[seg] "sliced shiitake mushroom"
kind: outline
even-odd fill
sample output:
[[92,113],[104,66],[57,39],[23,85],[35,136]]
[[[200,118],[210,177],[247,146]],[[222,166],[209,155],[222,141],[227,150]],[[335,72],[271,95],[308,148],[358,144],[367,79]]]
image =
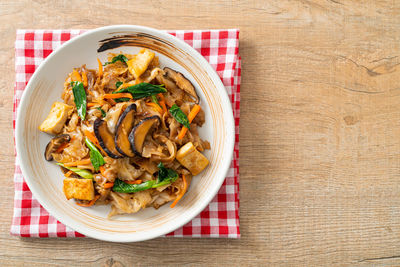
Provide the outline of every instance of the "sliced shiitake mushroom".
[[156,77],[156,79],[160,84],[164,84],[167,90],[170,91],[179,90],[179,89],[175,82],[167,77],[165,74],[164,70],[163,72],[159,72]]
[[140,156],[142,156],[143,149],[143,145],[145,141],[147,135],[153,127],[157,127],[161,124],[160,117],[158,116],[153,116],[142,119],[135,127],[134,127],[129,135],[129,141],[131,145],[131,147],[134,153]]
[[178,87],[187,93],[191,96],[196,100],[196,103],[199,103],[200,100],[192,83],[181,73],[167,67],[166,67],[162,70],[164,70],[166,77],[172,80],[176,83]]
[[97,118],[95,121],[93,126],[95,135],[98,140],[100,145],[103,149],[110,157],[115,159],[122,158],[122,155],[117,151],[114,140],[114,136],[109,130],[107,124],[103,119]]
[[48,161],[52,161],[53,159],[52,153],[54,153],[63,145],[71,140],[70,136],[67,134],[61,134],[51,139],[49,143],[47,144],[44,155],[46,160]]
[[134,125],[134,117],[136,110],[136,106],[135,104],[131,104],[131,105],[127,107],[120,117],[117,123],[115,135],[115,145],[118,152],[123,155],[127,157],[134,157],[135,155],[131,148],[131,146],[128,137]]

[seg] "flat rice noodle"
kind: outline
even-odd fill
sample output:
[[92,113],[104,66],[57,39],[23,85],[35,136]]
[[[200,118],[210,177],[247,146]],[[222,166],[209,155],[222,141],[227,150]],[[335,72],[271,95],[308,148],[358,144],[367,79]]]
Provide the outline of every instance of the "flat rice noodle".
[[141,170],[145,171],[151,174],[153,174],[158,171],[157,164],[153,162],[149,159],[139,157],[135,157],[137,158],[131,159],[135,164],[141,168]]
[[126,64],[119,61],[116,62],[112,64],[108,64],[108,65],[104,67],[104,72],[107,73],[111,74],[111,75],[116,77],[118,76],[122,76],[128,71],[128,67]]
[[[153,207],[157,209],[161,206],[171,201],[176,199],[176,198],[182,190],[183,190],[184,186],[182,178],[180,178],[172,184],[162,189],[162,191],[158,194],[154,194],[152,197],[152,203]],[[190,174],[185,176],[187,185],[187,188],[189,188],[192,178]]]
[[137,169],[132,165],[130,164],[129,159],[130,158],[122,158],[120,159],[116,159],[117,176],[122,180],[129,181],[133,181],[143,174],[143,170]]
[[76,167],[80,169],[84,169],[88,170],[92,172],[94,172],[94,168],[92,164],[87,164],[83,165],[77,165]]
[[168,121],[169,121],[169,125],[170,133],[169,138],[170,140],[174,140],[176,143],[181,144],[181,139],[180,141],[177,137],[179,133],[180,127],[181,129],[181,124],[178,122],[173,118],[169,118]]
[[63,133],[67,133],[75,131],[78,125],[79,119],[78,113],[74,112],[69,120],[67,125],[65,125]]
[[161,69],[157,67],[157,68],[152,69],[150,72],[149,68],[141,77],[142,81],[147,83],[151,83],[158,75],[163,75],[164,73],[165,72]]
[[62,94],[61,97],[63,99],[64,103],[69,105],[71,106],[75,106],[73,93],[72,90],[72,86],[71,88],[70,83],[66,83],[64,86],[64,89]]
[[159,72],[157,76],[155,77],[158,83],[160,84],[164,84],[168,92],[164,95],[167,106],[171,106],[176,103],[176,104],[180,105],[183,103],[183,99],[185,94],[185,92],[178,87],[175,82],[168,78],[164,75],[163,76],[164,72]]
[[[69,145],[64,149],[62,153],[68,155],[69,155],[76,160],[80,160],[84,158],[88,155],[89,151],[85,144],[85,140],[84,136],[81,131],[80,127],[77,127],[75,131],[71,132],[68,132],[71,138],[71,142],[70,140]],[[66,161],[61,161],[64,162]]]
[[141,191],[131,194],[120,193],[114,192],[110,192],[111,204],[111,211],[108,216],[109,217],[119,214],[135,213],[142,209],[146,208],[151,202],[152,198],[149,191],[147,190],[145,191]]
[[175,157],[176,157],[177,147],[175,143],[170,140],[165,136],[160,134],[155,134],[157,133],[153,134],[154,140],[157,140],[159,144],[164,144],[167,148],[169,155],[163,154],[165,153],[159,154],[159,153],[152,155],[151,156],[151,160],[154,161],[160,161],[164,163],[169,163],[173,161],[174,161]]
[[117,178],[118,170],[119,164],[118,166],[117,160],[107,156],[108,157],[104,157],[104,159],[106,163],[104,166],[104,175],[107,180],[111,182],[112,182]]
[[96,204],[101,204],[103,205],[108,203],[108,197],[110,193],[111,189],[109,188],[104,188],[105,183],[110,182],[107,178],[100,174],[95,174],[97,175],[94,175],[95,188],[98,193],[100,194],[100,198],[96,201]]
[[[182,178],[178,178],[171,186],[171,190],[177,197],[180,194],[184,187],[183,179]],[[192,179],[192,175],[188,174],[184,176],[185,177],[187,185],[187,191],[188,191]]]
[[177,195],[171,194],[166,190],[165,190],[154,196],[152,198],[152,206],[156,209],[157,209],[163,205],[175,199]]
[[123,111],[131,102],[120,102],[122,103],[117,103],[114,107],[110,108],[106,115],[105,120],[107,123],[108,128],[111,133],[115,134],[116,128],[117,123],[119,118]]

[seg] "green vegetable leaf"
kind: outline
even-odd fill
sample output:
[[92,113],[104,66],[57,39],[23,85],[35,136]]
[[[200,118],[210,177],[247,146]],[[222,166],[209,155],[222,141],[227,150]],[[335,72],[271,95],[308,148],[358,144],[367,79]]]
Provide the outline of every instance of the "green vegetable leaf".
[[115,85],[117,89],[124,83],[120,81],[119,81],[118,82],[117,81]]
[[159,102],[156,96],[157,95],[152,95],[151,98],[153,103],[154,103],[160,106]]
[[179,175],[175,171],[171,169],[165,168],[163,164],[160,162],[157,167],[159,168],[159,172],[157,180],[152,180],[139,184],[129,184],[119,179],[114,180],[114,185],[112,189],[114,192],[127,193],[132,193],[162,186],[175,182],[178,179]]
[[85,140],[86,145],[89,147],[90,151],[90,159],[92,164],[94,168],[94,170],[98,171],[100,166],[104,165],[105,163],[104,159],[100,152],[92,142],[87,138]]
[[72,89],[74,97],[74,100],[78,113],[82,120],[85,120],[86,112],[87,99],[86,98],[86,93],[82,82],[76,81],[72,82],[71,83]]
[[100,107],[96,107],[97,110],[98,108],[99,112],[100,110],[103,118],[106,117],[106,112]]
[[112,64],[118,61],[120,61],[124,63],[125,63],[129,60],[128,59],[125,55],[121,54],[120,55],[113,57],[111,62],[107,62],[103,65],[105,66],[109,64]]
[[164,88],[164,85],[155,85],[148,83],[138,83],[140,84],[133,85],[114,92],[112,93],[130,93],[134,99],[139,99],[154,95],[159,93],[163,93],[168,91]]
[[176,120],[177,121],[189,129],[190,129],[190,124],[188,119],[184,112],[175,104],[169,110],[172,115]]
[[89,171],[84,169],[80,169],[75,167],[67,167],[62,163],[57,163],[57,165],[61,166],[69,170],[70,170],[75,173],[84,178],[89,179],[93,179],[93,174]]
[[175,182],[177,180],[179,176],[177,172],[172,169],[166,168],[164,166],[162,162],[160,162],[157,166],[159,169],[157,181],[153,186],[153,188],[159,187],[162,186]]
[[122,102],[126,102],[130,100],[130,98],[117,98],[113,100],[118,103]]
[[132,193],[140,191],[148,190],[148,189],[152,188],[153,185],[155,181],[153,180],[147,181],[143,183],[139,184],[130,184],[126,183],[121,180],[117,178],[114,182],[114,185],[112,189],[114,192],[127,193]]

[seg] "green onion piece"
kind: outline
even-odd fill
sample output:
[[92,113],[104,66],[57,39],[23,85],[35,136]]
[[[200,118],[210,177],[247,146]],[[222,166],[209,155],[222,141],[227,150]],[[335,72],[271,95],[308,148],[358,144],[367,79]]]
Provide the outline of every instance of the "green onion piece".
[[105,66],[109,64],[112,64],[118,61],[120,61],[124,63],[125,63],[129,60],[128,59],[125,55],[121,54],[120,55],[113,57],[111,62],[107,62],[102,66]]
[[151,98],[153,103],[154,103],[160,106],[161,107],[157,98],[156,95],[152,95]]
[[183,125],[187,128],[190,129],[190,124],[188,119],[185,113],[175,104],[169,110],[171,114],[176,120],[177,121]]
[[159,169],[157,181],[153,186],[153,188],[159,187],[162,186],[175,182],[177,180],[179,176],[177,172],[172,169],[166,168],[164,166],[162,162],[160,162],[157,166]]
[[133,85],[114,92],[112,93],[129,93],[132,95],[133,99],[139,99],[158,94],[159,93],[164,93],[168,91],[164,88],[164,85],[155,85],[148,83],[138,83],[140,84]]
[[75,167],[67,167],[62,163],[57,163],[57,165],[61,166],[73,172],[86,179],[93,179],[93,174],[89,171],[84,169],[80,169]]
[[90,151],[90,160],[94,168],[94,170],[98,171],[100,166],[104,165],[105,163],[104,159],[100,152],[92,142],[87,138],[85,138],[85,142],[88,147],[89,147]]
[[117,81],[115,85],[117,89],[124,83],[120,81],[119,81],[118,82]]
[[126,183],[121,180],[117,178],[114,182],[114,185],[112,189],[114,192],[127,193],[132,193],[140,191],[148,190],[148,189],[152,188],[153,185],[155,181],[153,180],[147,181],[143,183],[139,184],[130,184]]
[[71,83],[72,89],[74,97],[74,101],[77,109],[78,115],[80,116],[82,120],[85,120],[86,112],[87,99],[86,98],[86,93],[82,82],[76,81],[72,82]]

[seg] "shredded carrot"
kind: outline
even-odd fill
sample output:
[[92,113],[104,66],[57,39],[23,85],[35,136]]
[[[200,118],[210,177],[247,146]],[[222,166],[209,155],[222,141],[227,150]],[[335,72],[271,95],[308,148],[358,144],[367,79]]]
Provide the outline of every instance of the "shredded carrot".
[[76,202],[76,203],[78,206],[87,207],[93,206],[96,201],[100,198],[100,195],[96,195],[93,200],[92,200],[88,203],[87,204],[81,203]]
[[69,142],[67,143],[65,143],[60,146],[55,152],[57,153],[61,153],[69,144]]
[[178,135],[179,140],[180,139],[183,139],[186,134],[188,130],[188,128],[184,126],[183,126],[181,130]]
[[[201,109],[201,107],[200,106],[196,104],[189,113],[188,118],[190,124],[199,112]],[[188,128],[184,126],[183,125],[182,129],[178,135],[179,140],[180,139],[183,139],[188,130]]]
[[87,130],[85,130],[84,133],[85,136],[104,154],[102,155],[107,155],[103,149],[100,145],[97,139],[93,133]]
[[99,68],[98,73],[100,77],[103,75],[103,67],[101,62],[99,58],[97,58],[98,64],[98,70]]
[[196,104],[190,112],[188,116],[188,119],[190,123],[192,122],[201,109],[200,105],[198,105]]
[[100,172],[103,176],[107,176],[105,174],[105,170],[104,166],[100,166],[99,168]]
[[106,189],[110,188],[114,186],[114,183],[112,182],[109,182],[105,183],[103,187]]
[[92,132],[91,132],[87,130],[86,131],[85,129],[84,134],[91,142],[95,144],[99,144],[97,139]]
[[131,94],[129,93],[117,93],[115,94],[105,94],[104,93],[103,98],[108,99],[124,98],[128,98],[132,99],[133,98]]
[[161,93],[158,94],[158,95],[160,99],[159,102],[159,103],[162,108],[164,113],[167,112],[167,108],[166,107],[164,95]]
[[65,167],[69,167],[81,165],[86,165],[91,163],[90,159],[86,159],[82,160],[73,162],[69,162],[65,163],[64,164]]
[[125,183],[130,184],[141,184],[142,182],[142,180],[136,180],[134,181],[124,181]]
[[132,82],[125,83],[125,81],[122,85],[121,84],[119,88],[118,86],[118,90],[123,89],[127,87],[128,87],[132,86],[136,84],[135,82],[131,83]]
[[82,82],[82,80],[81,76],[77,70],[75,68],[71,74],[71,77],[72,81],[77,81]]
[[93,133],[87,130],[86,130],[83,132],[88,139],[94,144],[99,144],[99,142],[96,137]]
[[89,102],[88,104],[87,102],[87,107],[93,107],[99,105],[99,103]]
[[183,188],[177,197],[171,205],[170,207],[172,208],[176,207],[175,206],[178,202],[183,196],[186,193],[187,189],[187,182],[184,174],[182,174],[182,177],[184,186]]
[[160,100],[164,101],[165,99],[163,94],[162,93],[158,93],[157,95],[160,99]]
[[87,76],[85,71],[83,71],[82,74],[82,82],[85,88],[86,87],[88,86],[88,81]]
[[160,106],[159,105],[155,103],[150,102],[145,104],[148,106],[151,106],[154,110],[162,114],[164,113]]
[[[100,98],[99,99],[95,99],[91,100],[94,102],[88,102],[87,106],[90,107],[96,106],[97,105],[102,106],[106,104],[107,102],[104,100]],[[92,94],[94,97],[93,93]],[[91,92],[90,90],[89,92]]]
[[69,171],[64,174],[66,178],[67,177],[70,177],[71,173],[72,175],[73,173],[71,170]]

